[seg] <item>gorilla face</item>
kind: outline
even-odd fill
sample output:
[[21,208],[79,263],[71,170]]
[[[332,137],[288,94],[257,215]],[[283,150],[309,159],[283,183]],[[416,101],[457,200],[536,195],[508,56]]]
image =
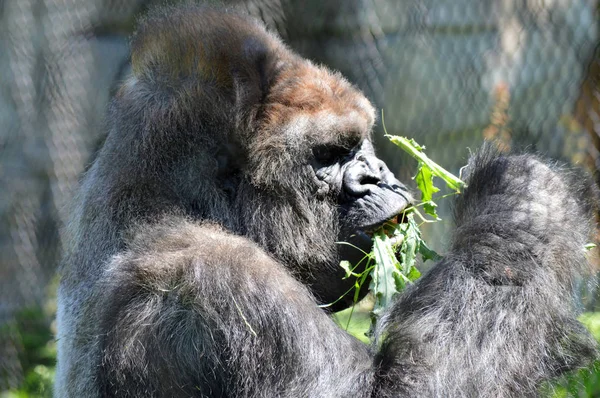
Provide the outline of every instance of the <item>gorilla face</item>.
[[352,149],[339,148],[326,148],[322,146],[313,149],[316,161],[313,166],[317,180],[323,184],[320,194],[326,191],[331,192],[339,206],[341,235],[347,237],[353,232],[372,230],[401,212],[410,203],[411,198],[405,186],[396,178],[383,161],[376,157],[372,143],[369,139],[365,139]]
[[406,188],[393,174],[384,162],[375,156],[374,149],[370,140],[365,140],[358,147],[353,149],[340,165],[331,170],[331,166],[321,168],[316,172],[317,176],[322,175],[329,175],[337,171],[338,175],[335,177],[342,181],[341,189],[338,195],[338,202],[340,206],[340,224],[342,235],[358,231],[368,231],[380,225],[385,221],[399,214],[412,200]]
[[[371,141],[367,138],[360,142],[354,148],[317,146],[313,149],[315,160],[313,167],[317,180],[323,185],[318,195],[328,192],[335,201],[339,218],[339,230],[338,241],[350,244],[339,244],[337,261],[346,260],[353,264],[358,264],[371,249],[372,241],[368,233],[402,212],[413,201],[407,189],[394,175],[383,161],[376,157]],[[313,291],[320,297],[326,297],[330,301],[336,301],[351,285],[351,279],[345,284],[339,269],[336,277],[321,289],[322,283],[312,283]],[[335,303],[333,310],[339,310],[351,304],[351,295]],[[366,293],[366,288],[361,293]]]
[[[349,150],[343,147],[326,147],[320,146],[314,149],[316,164],[314,168],[317,179],[330,189],[338,206],[340,232],[339,241],[352,241],[353,245],[366,252],[370,251],[371,239],[363,233],[374,230],[382,224],[400,213],[411,203],[412,199],[407,189],[394,175],[383,161],[376,157],[371,141],[367,138]],[[355,250],[344,250],[341,254],[342,260],[348,260],[355,264],[365,253]],[[348,249],[348,245],[343,248]]]

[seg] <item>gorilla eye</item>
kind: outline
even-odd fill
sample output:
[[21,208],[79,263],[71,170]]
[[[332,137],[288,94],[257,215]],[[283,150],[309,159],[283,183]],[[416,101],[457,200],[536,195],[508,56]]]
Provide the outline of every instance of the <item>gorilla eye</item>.
[[319,163],[324,164],[332,164],[337,162],[347,157],[350,153],[351,149],[338,145],[319,145],[313,149],[313,154],[315,158]]

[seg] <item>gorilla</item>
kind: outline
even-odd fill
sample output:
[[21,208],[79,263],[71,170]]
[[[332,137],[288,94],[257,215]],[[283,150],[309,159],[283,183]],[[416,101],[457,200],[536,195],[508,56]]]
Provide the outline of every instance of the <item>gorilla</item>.
[[[108,139],[85,176],[68,227],[69,244],[61,273],[58,316],[58,363],[55,392],[58,397],[508,397],[536,396],[540,382],[588,363],[596,354],[595,342],[574,317],[573,289],[577,276],[587,268],[583,247],[593,232],[593,186],[584,176],[525,154],[501,155],[486,147],[469,161],[468,187],[456,202],[456,230],[448,254],[392,304],[380,323],[372,346],[365,345],[337,326],[319,304],[335,302],[354,282],[343,279],[342,259],[355,260],[371,247],[367,232],[401,213],[412,201],[411,195],[374,153],[371,137],[375,111],[367,99],[341,76],[296,55],[262,25],[238,12],[197,5],[156,9],[143,20],[132,40],[132,76],[119,88],[107,112]],[[335,310],[350,303],[340,299]]]

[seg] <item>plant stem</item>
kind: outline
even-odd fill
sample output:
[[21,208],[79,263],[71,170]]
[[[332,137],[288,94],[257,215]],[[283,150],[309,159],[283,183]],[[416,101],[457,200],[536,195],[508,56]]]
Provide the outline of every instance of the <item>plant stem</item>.
[[458,192],[465,186],[464,182],[445,169],[429,159],[426,154],[414,147],[410,140],[404,137],[386,134],[385,136],[415,159],[429,167],[434,175],[444,180],[450,189],[452,189]]

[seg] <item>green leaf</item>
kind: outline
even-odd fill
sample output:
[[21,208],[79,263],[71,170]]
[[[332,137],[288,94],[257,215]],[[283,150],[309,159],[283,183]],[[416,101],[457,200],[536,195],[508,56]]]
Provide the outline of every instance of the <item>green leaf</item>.
[[381,231],[377,231],[374,236],[373,250],[375,259],[375,264],[371,274],[371,278],[370,289],[373,293],[375,297],[375,302],[373,312],[374,316],[379,316],[382,312],[391,302],[393,297],[398,291],[396,284],[396,278],[393,274],[401,267],[394,254],[391,242],[387,235]]
[[393,276],[395,282],[396,290],[399,292],[405,289],[406,285],[406,283],[405,279],[402,274],[399,273],[399,272],[395,272],[394,271]]
[[416,142],[416,140],[411,138],[412,139],[408,139],[408,143],[412,146],[417,150],[421,152],[422,152],[427,148],[423,145],[421,145]]
[[441,219],[438,215],[436,211],[437,205],[434,201],[423,202],[423,209],[425,213],[433,217],[435,221],[440,221]]
[[405,276],[409,274],[411,269],[415,266],[416,256],[419,246],[421,240],[420,233],[412,215],[406,217],[408,222],[404,224],[400,224],[406,229],[400,252],[402,263],[402,272]]
[[428,246],[424,240],[421,240],[419,248],[419,253],[421,254],[423,261],[431,260],[434,261],[438,261],[442,259],[442,256],[430,248]]
[[593,243],[589,243],[585,245],[584,246],[584,251],[589,251],[596,247],[597,247],[597,245]]
[[461,179],[455,176],[433,161],[423,152],[423,147],[416,143],[414,139],[409,139],[404,137],[386,134],[386,136],[393,143],[402,149],[414,158],[421,164],[428,167],[433,175],[438,177],[444,180],[449,188],[458,192],[466,185]]
[[421,202],[430,202],[432,199],[434,193],[439,192],[439,188],[435,187],[433,183],[433,174],[430,168],[423,164],[424,163],[419,163],[417,173],[413,178],[416,182],[417,186],[422,193]]
[[420,271],[415,267],[414,268],[413,266],[408,275],[406,275],[408,279],[412,282],[416,281],[421,275]]
[[[375,299],[374,307],[371,313],[371,334],[379,317],[392,302],[396,294],[421,277],[420,271],[415,267],[417,254],[421,254],[423,261],[432,260],[437,260],[441,258],[436,252],[430,249],[422,239],[418,224],[414,221],[415,213],[423,222],[440,221],[436,211],[437,206],[432,195],[440,191],[434,184],[434,177],[438,177],[444,180],[449,188],[458,193],[466,186],[464,182],[428,158],[423,151],[425,147],[419,144],[413,139],[397,136],[392,136],[386,133],[386,137],[418,161],[417,173],[413,178],[422,195],[420,203],[406,210],[401,218],[403,222],[399,224],[389,222],[376,231],[373,237],[373,248],[371,253],[365,255],[369,262],[366,270],[360,273],[354,273],[352,265],[346,262],[340,263],[348,278],[352,275],[357,277],[355,301],[359,299],[359,286],[370,276],[371,280],[369,288]],[[416,207],[422,206],[425,214],[432,216],[433,220],[426,219]],[[385,123],[383,127],[385,132]]]
[[345,272],[345,275],[344,280],[352,275],[353,275],[352,268],[352,266],[350,262],[346,260],[344,260],[340,262],[340,267],[342,267],[343,268]]

